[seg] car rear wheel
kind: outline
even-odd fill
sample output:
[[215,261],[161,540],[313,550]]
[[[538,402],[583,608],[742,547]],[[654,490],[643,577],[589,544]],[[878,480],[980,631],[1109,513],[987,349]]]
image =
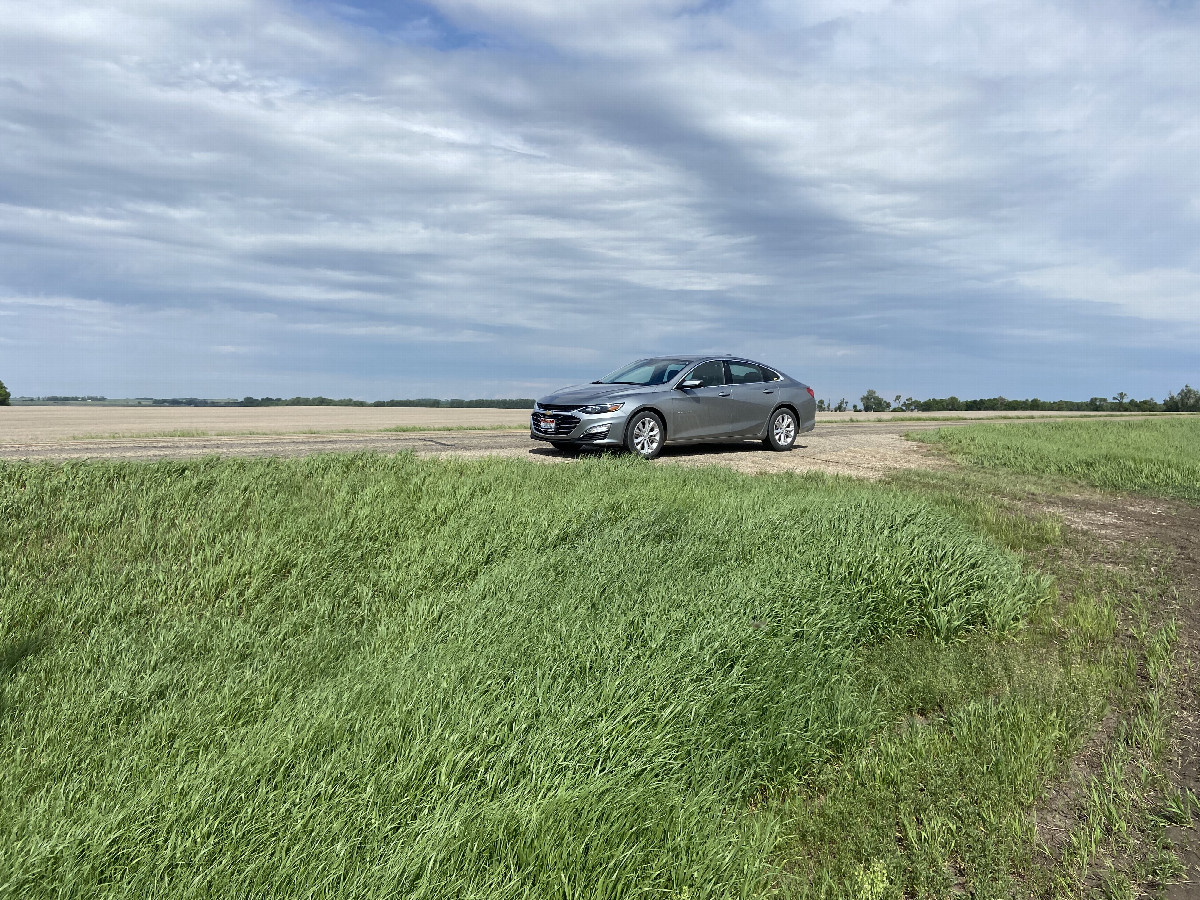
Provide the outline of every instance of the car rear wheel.
[[629,423],[626,434],[626,446],[630,451],[648,460],[656,458],[661,452],[665,441],[665,430],[662,420],[652,412],[643,412],[634,416]]
[[764,443],[774,451],[789,451],[793,448],[797,435],[797,422],[794,414],[789,409],[780,409],[773,414],[768,426],[767,436]]

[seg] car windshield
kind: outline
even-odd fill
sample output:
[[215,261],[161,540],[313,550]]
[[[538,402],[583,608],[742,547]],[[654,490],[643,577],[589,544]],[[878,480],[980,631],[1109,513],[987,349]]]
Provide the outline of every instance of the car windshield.
[[679,375],[689,363],[689,360],[675,359],[643,359],[630,364],[609,374],[594,383],[607,384],[658,385],[667,383]]

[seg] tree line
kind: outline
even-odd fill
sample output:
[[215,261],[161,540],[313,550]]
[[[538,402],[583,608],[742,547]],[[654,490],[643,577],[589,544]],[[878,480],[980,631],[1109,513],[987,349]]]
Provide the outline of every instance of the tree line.
[[[433,398],[395,399],[379,401],[365,401],[348,398],[335,399],[322,396],[285,398],[271,397],[257,398],[248,396],[240,400],[207,399],[194,397],[172,398],[139,397],[134,400],[155,406],[178,407],[225,407],[316,406],[387,407],[532,409],[535,401],[529,398],[511,398],[447,399]],[[109,398],[99,395],[47,395],[29,399],[41,402],[104,402]],[[0,405],[10,405],[10,393],[0,381]]]
[[1200,391],[1186,385],[1160,403],[1152,398],[1141,400],[1134,399],[1122,391],[1112,397],[1092,397],[1085,401],[1026,399],[1011,399],[1000,397],[962,400],[955,396],[919,400],[897,394],[891,402],[870,388],[852,408],[843,397],[836,405],[823,399],[818,401],[818,411],[843,412],[935,412],[958,411],[1059,411],[1092,412],[1200,412]]
[[[1200,412],[1200,391],[1186,385],[1160,402],[1152,398],[1137,400],[1122,391],[1112,397],[1093,397],[1085,401],[1026,399],[1010,399],[1002,397],[961,400],[956,396],[919,400],[897,394],[891,402],[870,388],[852,407],[844,397],[836,404],[824,399],[818,401],[818,411],[842,412],[1047,411],[1106,412],[1126,411],[1139,412]],[[450,399],[426,398],[365,401],[348,398],[334,399],[321,396],[284,398],[247,396],[240,401],[197,398],[134,398],[159,406],[224,407],[315,406],[532,409],[535,401],[530,398],[506,398]],[[54,395],[35,398],[40,401],[59,402],[104,401],[105,396],[68,396]],[[10,405],[10,392],[0,380],[0,406]]]

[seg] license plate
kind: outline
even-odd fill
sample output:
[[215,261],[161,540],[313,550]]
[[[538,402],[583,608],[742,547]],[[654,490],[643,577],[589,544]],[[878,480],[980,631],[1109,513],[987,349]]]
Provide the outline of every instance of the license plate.
[[542,418],[544,419],[539,420],[538,425],[539,429],[543,431],[553,431],[555,427],[555,421],[551,419]]

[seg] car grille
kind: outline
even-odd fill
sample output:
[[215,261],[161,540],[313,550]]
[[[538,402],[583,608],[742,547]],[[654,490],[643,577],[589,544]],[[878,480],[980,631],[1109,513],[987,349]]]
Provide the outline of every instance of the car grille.
[[[577,416],[550,413],[550,414],[535,412],[531,418],[532,427],[539,434],[556,436],[567,435],[581,422]],[[548,419],[553,424],[546,424]]]
[[537,409],[540,410],[556,412],[573,412],[583,407],[575,405],[541,404],[537,404]]

